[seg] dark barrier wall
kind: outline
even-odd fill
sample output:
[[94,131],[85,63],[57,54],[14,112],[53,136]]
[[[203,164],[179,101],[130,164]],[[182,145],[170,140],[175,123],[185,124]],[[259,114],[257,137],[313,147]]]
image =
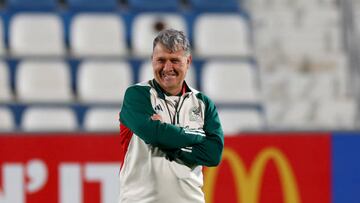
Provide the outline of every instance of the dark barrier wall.
[[[220,166],[204,169],[205,184],[203,189],[206,194],[207,203],[334,203],[360,203],[359,191],[360,185],[360,165],[358,156],[360,155],[360,133],[337,133],[333,135],[329,133],[300,133],[288,132],[286,133],[244,133],[238,136],[226,137],[223,158]],[[120,146],[120,140],[118,134],[77,134],[1,134],[0,139],[0,203],[116,203],[119,190]]]

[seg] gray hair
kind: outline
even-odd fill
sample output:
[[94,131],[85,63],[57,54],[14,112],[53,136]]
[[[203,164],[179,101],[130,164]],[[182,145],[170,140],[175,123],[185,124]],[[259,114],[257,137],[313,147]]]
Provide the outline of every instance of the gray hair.
[[153,42],[153,50],[158,43],[160,43],[167,49],[173,52],[180,50],[184,50],[186,55],[190,55],[191,53],[190,45],[189,41],[185,35],[184,32],[173,29],[165,29],[158,33],[156,37]]

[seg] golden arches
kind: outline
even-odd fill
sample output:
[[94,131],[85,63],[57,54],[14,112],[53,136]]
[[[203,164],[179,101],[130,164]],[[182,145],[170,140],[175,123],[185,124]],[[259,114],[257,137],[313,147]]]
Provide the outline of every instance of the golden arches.
[[[223,159],[228,161],[232,172],[236,181],[236,193],[238,202],[245,203],[258,203],[259,199],[260,189],[262,177],[267,163],[270,159],[274,161],[280,175],[280,180],[283,191],[283,198],[285,203],[300,203],[300,196],[299,196],[297,183],[291,167],[287,159],[279,149],[273,147],[269,147],[259,152],[249,170],[249,172],[246,171],[246,168],[242,160],[236,152],[229,148],[225,148],[223,154]],[[213,196],[219,168],[214,167],[207,169],[204,176],[205,180],[204,190],[206,197],[206,203],[214,203]]]

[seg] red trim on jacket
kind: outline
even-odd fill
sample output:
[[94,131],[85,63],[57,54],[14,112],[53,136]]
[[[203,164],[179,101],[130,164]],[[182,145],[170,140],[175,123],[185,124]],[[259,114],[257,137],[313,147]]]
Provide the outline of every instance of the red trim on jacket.
[[120,153],[121,169],[125,160],[126,152],[127,154],[129,144],[131,139],[133,135],[133,133],[129,128],[122,124],[120,124],[120,141],[121,145],[120,149],[121,149]]

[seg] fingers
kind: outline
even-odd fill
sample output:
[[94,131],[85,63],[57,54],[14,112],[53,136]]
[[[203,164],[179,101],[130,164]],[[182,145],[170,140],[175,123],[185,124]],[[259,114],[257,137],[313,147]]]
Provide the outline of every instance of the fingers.
[[162,121],[162,117],[158,114],[153,114],[151,117],[152,120],[157,120]]

